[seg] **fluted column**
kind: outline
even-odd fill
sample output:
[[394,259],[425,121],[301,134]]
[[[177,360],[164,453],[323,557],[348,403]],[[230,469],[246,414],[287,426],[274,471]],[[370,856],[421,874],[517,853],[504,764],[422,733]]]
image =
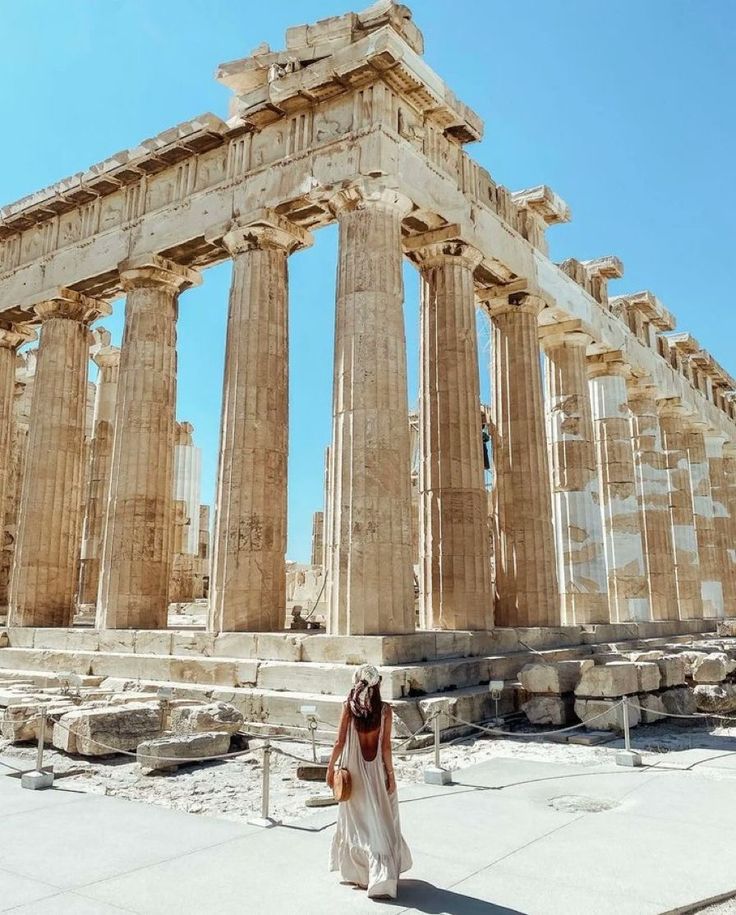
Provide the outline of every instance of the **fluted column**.
[[643,543],[653,621],[679,619],[674,538],[670,512],[670,476],[656,404],[656,388],[646,379],[632,379],[629,386],[629,404],[631,415],[637,494],[641,516]]
[[675,559],[679,619],[703,619],[703,602],[701,590],[701,569],[694,515],[694,508],[690,470],[687,448],[686,417],[690,414],[677,398],[665,398],[658,401],[658,406],[669,477],[670,503],[670,516],[672,525]]
[[542,331],[541,344],[545,354],[545,401],[548,425],[557,562],[563,625],[574,625],[609,622],[607,582],[600,503],[600,496],[586,360],[586,350],[592,338],[579,330],[561,332],[553,325]]
[[552,518],[552,503],[544,417],[537,317],[544,305],[543,299],[520,293],[512,295],[504,302],[490,306],[493,335],[493,405],[495,433],[494,454],[496,512],[496,583],[497,599],[495,621],[497,626],[542,626],[559,625],[561,619]]
[[[723,449],[723,462],[724,484],[723,498],[726,509],[728,520],[723,522],[723,529],[726,533],[725,539],[726,543],[726,560],[729,564],[730,574],[736,578],[736,442],[727,441]],[[726,617],[736,617],[736,606],[726,605]]]
[[158,256],[150,255],[127,261],[120,268],[121,279],[127,295],[115,410],[113,447],[96,620],[99,628],[120,628],[163,629],[167,627],[168,593],[172,558],[173,492],[172,483],[176,385],[176,324],[180,291],[199,282],[199,274]]
[[228,315],[212,588],[209,627],[214,631],[264,631],[284,629],[285,617],[288,426],[288,289],[287,258],[292,251],[311,244],[310,234],[270,211],[260,211],[233,228],[224,240],[233,257],[233,274]]
[[332,441],[330,455],[327,549],[329,629],[332,634],[386,634],[411,632],[415,627],[411,522],[410,453],[403,302],[401,221],[412,205],[394,190],[368,185],[339,194],[333,201],[339,227],[339,245],[335,335]]
[[78,604],[91,604],[96,603],[99,583],[100,555],[102,547],[105,514],[110,483],[110,473],[112,456],[114,417],[120,356],[118,347],[106,346],[99,349],[92,357],[99,370],[95,398],[89,479],[82,542],[79,593]]
[[646,621],[652,619],[636,482],[626,382],[628,370],[617,352],[588,357],[593,422],[601,490],[601,503],[611,622]]
[[731,550],[736,547],[732,534],[732,521],[730,508],[724,447],[728,440],[724,434],[710,430],[705,432],[705,444],[709,470],[709,474],[714,520],[717,567],[723,589],[724,617],[736,618],[736,569],[731,560]]
[[110,311],[106,304],[65,289],[53,298],[34,307],[42,326],[32,403],[26,465],[22,485],[17,539],[11,577],[9,604],[9,624],[15,626],[66,626],[71,624],[75,594],[83,475],[83,460],[89,350],[89,323]]
[[3,536],[6,502],[10,480],[11,452],[14,435],[14,410],[16,359],[18,347],[35,338],[35,330],[0,320],[0,537]]
[[491,589],[487,495],[485,489],[480,410],[479,376],[473,271],[481,259],[480,252],[456,241],[413,247],[414,257],[421,268],[420,411],[419,515],[420,563],[420,609],[423,628],[482,630],[493,626],[493,601]]
[[724,614],[724,590],[720,565],[708,457],[706,452],[705,435],[707,424],[694,415],[687,419],[685,440],[690,468],[693,498],[695,527],[697,538],[701,575],[701,590],[703,601],[703,618],[722,618]]

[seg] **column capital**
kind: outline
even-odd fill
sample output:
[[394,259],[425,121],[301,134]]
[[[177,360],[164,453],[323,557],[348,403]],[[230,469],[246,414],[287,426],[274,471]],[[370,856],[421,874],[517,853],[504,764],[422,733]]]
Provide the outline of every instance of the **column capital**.
[[684,404],[679,396],[657,398],[657,406],[660,416],[680,418],[684,420],[692,414],[692,410]]
[[88,325],[98,318],[109,315],[111,311],[110,304],[102,300],[88,297],[71,289],[61,288],[55,295],[35,305],[33,309],[43,325],[46,320],[57,319],[65,319]]
[[118,367],[120,360],[120,348],[112,346],[105,346],[100,348],[92,354],[92,360],[100,369]]
[[736,459],[736,441],[726,440],[724,443],[723,449],[724,457],[732,459]]
[[587,357],[588,374],[589,378],[595,378],[609,376],[616,376],[628,379],[631,373],[631,367],[624,359],[623,351],[617,350],[613,350],[605,352],[593,354]]
[[628,395],[630,400],[644,399],[657,401],[657,387],[651,375],[649,374],[635,374],[631,373],[627,380]]
[[385,180],[375,179],[364,179],[336,193],[329,201],[329,207],[335,216],[339,216],[342,212],[377,207],[398,211],[403,219],[413,208],[413,201],[394,187],[389,186]]
[[508,295],[505,299],[497,300],[487,302],[489,314],[494,317],[506,314],[518,314],[523,313],[538,316],[546,306],[545,300],[539,296],[525,292],[516,292]]
[[404,249],[408,256],[422,269],[426,269],[450,263],[462,263],[473,271],[483,259],[483,254],[475,247],[462,239],[459,225],[451,224],[441,228],[411,236],[404,240]]
[[577,320],[546,325],[539,327],[539,339],[540,345],[544,352],[562,347],[570,348],[575,347],[587,348],[593,341],[593,336],[585,328],[582,321]]
[[313,238],[311,233],[270,208],[262,208],[244,215],[235,220],[223,239],[223,243],[232,256],[247,251],[264,248],[283,250],[289,255],[296,250],[309,247],[313,244]]
[[37,334],[34,328],[28,325],[12,323],[0,320],[0,348],[15,350],[24,343],[30,342],[36,339]]
[[121,281],[125,291],[136,288],[162,286],[167,287],[176,292],[202,284],[199,271],[180,265],[168,259],[156,254],[145,254],[128,258],[118,266]]

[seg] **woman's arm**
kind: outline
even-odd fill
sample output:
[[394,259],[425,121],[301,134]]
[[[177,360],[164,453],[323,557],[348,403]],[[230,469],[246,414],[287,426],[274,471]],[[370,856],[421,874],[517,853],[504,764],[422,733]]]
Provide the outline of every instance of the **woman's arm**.
[[386,704],[384,712],[384,716],[382,742],[381,752],[386,776],[386,787],[389,794],[391,794],[395,791],[396,787],[393,764],[391,739],[392,725],[392,710],[390,706]]
[[327,785],[332,789],[333,786],[335,766],[343,751],[347,737],[347,731],[349,723],[349,712],[346,704],[344,705],[339,725],[337,738],[334,746],[328,766],[326,778]]

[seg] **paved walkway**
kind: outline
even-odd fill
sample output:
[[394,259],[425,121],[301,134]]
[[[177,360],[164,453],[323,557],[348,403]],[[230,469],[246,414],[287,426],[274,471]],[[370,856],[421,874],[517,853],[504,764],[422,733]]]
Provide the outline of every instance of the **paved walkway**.
[[325,868],[335,809],[293,825],[267,830],[64,789],[63,779],[52,791],[24,791],[16,778],[0,775],[0,910],[37,915],[103,915],[123,912],[183,915],[187,913],[303,913],[321,915],[385,911],[478,915],[492,913],[605,913],[655,915],[736,890],[736,755],[718,748],[671,753],[655,768],[582,767],[499,758],[456,774],[461,784],[445,788],[413,786],[401,792],[404,831],[415,857],[415,866],[401,885],[400,899],[393,903],[369,901],[363,893],[341,884]]

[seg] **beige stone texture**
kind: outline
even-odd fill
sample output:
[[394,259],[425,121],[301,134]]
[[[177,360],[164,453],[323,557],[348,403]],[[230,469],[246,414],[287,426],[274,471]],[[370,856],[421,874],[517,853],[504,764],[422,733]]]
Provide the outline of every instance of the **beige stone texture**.
[[696,683],[709,684],[721,683],[727,677],[727,657],[724,655],[712,654],[699,656],[692,661],[691,668],[691,674],[692,678]]
[[736,549],[736,539],[734,535],[734,520],[731,515],[731,507],[729,498],[728,459],[723,450],[727,440],[722,433],[709,431],[704,434],[712,503],[714,525],[716,561],[722,587],[723,599],[723,616],[728,617],[736,617],[736,565],[733,560]]
[[223,732],[231,735],[236,733],[243,725],[243,716],[237,709],[226,703],[215,703],[202,706],[180,706],[171,710],[168,720],[168,728],[178,734],[188,734],[206,732]]
[[586,364],[586,349],[592,338],[578,330],[564,331],[553,325],[544,329],[541,341],[545,356],[545,402],[547,413],[558,571],[563,623],[569,625],[609,622],[608,594],[600,503],[600,493]]
[[640,707],[641,723],[646,724],[653,724],[663,720],[665,709],[664,704],[660,695],[648,693],[638,695],[635,699]]
[[[622,731],[624,721],[623,716],[624,710],[619,701],[614,699],[576,699],[574,705],[575,715],[587,726],[594,730],[605,730]],[[641,720],[641,714],[637,707],[630,705],[628,709],[628,719],[630,728],[637,726]]]
[[540,725],[548,725],[563,727],[573,721],[573,701],[571,697],[545,696],[535,696],[522,705],[522,709],[531,724]]
[[682,658],[672,655],[663,657],[657,661],[661,676],[661,687],[666,688],[685,684],[685,676],[686,672],[685,663]]
[[634,693],[639,689],[638,681],[637,666],[629,662],[611,662],[592,667],[585,670],[575,689],[575,695],[583,697],[618,697]]
[[574,690],[585,672],[594,666],[594,662],[588,659],[579,661],[575,660],[550,663],[535,663],[524,666],[519,673],[520,682],[525,691],[534,694],[563,694]]
[[701,567],[695,523],[693,498],[685,423],[688,412],[678,398],[660,400],[659,405],[661,426],[670,479],[670,513],[674,544],[679,618],[683,620],[703,618],[703,598],[701,586]]
[[482,447],[478,357],[473,272],[480,260],[480,253],[455,240],[435,240],[436,232],[411,239],[411,252],[421,271],[420,390],[419,394],[420,450],[419,474],[420,608],[423,629],[485,630],[493,627],[493,601],[490,576],[488,497],[485,489]]
[[692,487],[695,525],[698,547],[701,575],[701,591],[703,599],[703,618],[721,618],[725,615],[722,561],[720,561],[715,522],[714,505],[711,490],[710,472],[705,441],[705,423],[698,417],[690,420],[687,427],[685,437]]
[[325,518],[324,511],[318,511],[313,513],[311,565],[322,568],[324,563],[324,520]]
[[660,688],[661,680],[661,675],[659,667],[657,663],[653,662],[640,661],[635,663],[637,680],[637,689],[641,692],[651,692]]
[[339,239],[333,395],[333,430],[331,447],[329,528],[327,537],[328,599],[329,609],[328,631],[338,635],[412,632],[415,626],[411,524],[410,461],[402,275],[401,221],[411,205],[394,191],[368,182],[358,194],[342,194],[333,200],[339,226]]
[[104,756],[113,754],[118,750],[134,751],[142,741],[159,736],[163,729],[162,711],[159,705],[140,703],[129,703],[122,706],[106,708],[82,709],[63,715],[54,726],[52,737],[53,746],[66,752],[86,756]]
[[89,474],[82,542],[78,604],[96,604],[99,582],[100,557],[109,489],[114,423],[114,416],[120,355],[118,347],[105,346],[98,349],[92,357],[99,370],[96,388]]
[[168,735],[140,742],[137,747],[136,759],[144,774],[156,771],[170,771],[195,760],[219,756],[229,753],[230,735],[222,732],[202,732],[204,733]]
[[10,585],[9,624],[16,626],[62,626],[71,624],[77,581],[78,534],[81,524],[84,438],[87,385],[89,324],[101,315],[109,313],[109,305],[64,288],[55,297],[37,305],[36,313],[42,324],[37,370],[34,384],[26,462],[21,495],[17,538]]
[[711,685],[698,685],[694,687],[693,694],[699,712],[727,715],[736,712],[736,686],[731,682]]
[[629,409],[627,403],[626,377],[630,371],[617,351],[588,357],[588,365],[593,412],[593,421],[598,463],[611,622],[644,621],[652,619],[642,533],[642,523],[637,495]]
[[629,405],[631,412],[636,489],[641,517],[641,526],[652,620],[674,620],[679,618],[674,538],[670,512],[670,477],[656,405],[656,389],[649,379],[635,379],[629,385]]
[[180,291],[199,282],[199,274],[156,255],[131,259],[120,266],[121,279],[127,293],[124,336],[121,351],[115,411],[115,426],[108,506],[106,514],[97,613],[97,627],[112,629],[165,629],[167,624],[169,583],[172,563],[173,457],[176,392],[176,324]]
[[287,258],[292,251],[312,244],[309,234],[268,210],[244,216],[225,236],[224,243],[233,256],[233,273],[228,316],[212,584],[209,624],[210,631],[269,631],[283,628],[285,607],[288,426],[288,297]]
[[[727,557],[731,564],[730,575],[736,574],[736,435],[733,440],[728,441],[723,450],[723,487],[722,496],[728,520],[720,520],[721,535],[728,544],[727,551]],[[736,618],[736,606],[727,602],[725,608],[725,614],[727,618]]]
[[[693,690],[685,686],[664,690],[660,694],[665,711],[670,715],[677,716],[694,716],[697,712],[697,706]],[[678,718],[672,718],[668,720],[673,724],[685,725],[693,723],[686,718],[684,719]]]
[[515,293],[490,309],[493,337],[493,414],[495,428],[494,461],[496,508],[496,585],[497,597],[495,623],[499,626],[558,626],[561,617],[552,522],[552,506],[544,418],[537,317],[544,304],[538,297]]

